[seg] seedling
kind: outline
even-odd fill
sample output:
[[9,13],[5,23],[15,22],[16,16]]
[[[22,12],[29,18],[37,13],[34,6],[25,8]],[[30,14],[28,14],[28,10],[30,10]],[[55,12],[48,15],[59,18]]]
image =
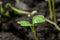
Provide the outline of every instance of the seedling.
[[33,17],[32,20],[32,25],[29,21],[23,20],[19,20],[17,23],[24,27],[30,27],[31,30],[34,35],[34,39],[37,40],[36,33],[34,29],[34,24],[39,23],[44,23],[45,21],[45,19],[43,15],[37,15]]
[[3,7],[2,6],[2,2],[0,0],[0,13],[3,13],[4,11]]
[[28,12],[18,9],[14,7],[9,3],[8,3],[4,6],[7,7],[9,6],[14,12],[17,12],[17,14],[30,14],[30,12]]
[[15,13],[21,15],[22,14],[26,14],[29,18],[32,14],[33,15],[38,12],[35,10],[31,13],[31,12],[24,11],[16,8],[14,7],[9,3],[8,3],[4,6],[8,7],[8,6],[15,12],[17,12]]
[[5,11],[7,12],[3,15],[9,17],[10,16],[9,11]]
[[4,11],[3,7],[1,5],[0,7],[0,13],[3,13]]
[[31,30],[34,35],[34,39],[37,40],[36,33],[34,29],[34,24],[39,23],[44,23],[46,21],[54,25],[56,28],[57,29],[60,31],[60,29],[57,24],[53,22],[46,18],[43,18],[45,17],[41,15],[37,15],[33,17],[32,20],[32,25],[29,21],[23,20],[19,20],[17,23],[24,27],[30,27]]

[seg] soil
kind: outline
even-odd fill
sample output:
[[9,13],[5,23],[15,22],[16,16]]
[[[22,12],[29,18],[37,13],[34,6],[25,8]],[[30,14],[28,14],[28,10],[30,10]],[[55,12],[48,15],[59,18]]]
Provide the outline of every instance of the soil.
[[[14,1],[16,0],[0,0],[1,1],[3,2],[3,5],[2,5],[5,11],[3,11],[5,12],[0,14],[0,40],[34,40],[32,33],[30,28],[26,27],[23,27],[17,24],[17,21],[21,19],[27,20],[31,22],[31,18],[35,15],[39,14],[43,15],[47,18],[49,18],[49,11],[47,1],[43,0],[21,0],[20,3],[21,4],[16,5],[18,4]],[[38,40],[60,40],[60,31],[59,31],[54,27],[55,26],[47,22],[46,22],[42,24],[35,24],[35,32],[36,30]],[[31,12],[32,10],[36,10],[39,12],[36,14],[30,16],[32,17],[28,17],[25,15],[21,15],[15,14],[13,10],[9,8],[5,8],[5,4],[8,3],[8,2],[12,4],[12,6],[16,7],[17,8],[22,10]],[[57,21],[58,26],[60,26],[60,21],[57,20],[60,18],[60,1],[59,0],[55,0],[55,9],[56,13]],[[7,17],[3,15],[3,14],[8,10],[10,14],[10,17]],[[19,5],[20,5],[20,6],[19,7]],[[24,7],[24,5],[25,5],[25,6]]]

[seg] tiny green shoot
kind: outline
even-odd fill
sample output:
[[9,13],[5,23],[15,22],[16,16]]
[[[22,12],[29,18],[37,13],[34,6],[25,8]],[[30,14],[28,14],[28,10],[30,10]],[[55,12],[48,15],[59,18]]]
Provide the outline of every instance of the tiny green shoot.
[[33,16],[32,21],[32,25],[29,21],[23,20],[19,20],[17,23],[24,27],[30,27],[31,30],[34,36],[34,39],[37,40],[36,33],[34,29],[34,24],[39,23],[44,23],[45,21],[45,19],[43,15],[35,15],[37,16]]
[[8,6],[15,12],[17,12],[17,14],[30,14],[30,12],[28,12],[18,9],[14,7],[9,3],[8,3],[4,6],[8,7]]
[[53,17],[53,16],[51,4],[51,0],[48,0],[48,5],[50,14],[50,18],[52,21]]
[[4,8],[2,6],[2,1],[0,1],[0,13],[3,13],[4,12]]
[[9,11],[5,11],[7,12],[3,15],[6,16],[8,16],[6,17],[10,16]]
[[0,13],[3,13],[4,11],[4,9],[1,5],[0,7]]
[[22,15],[20,14],[26,14],[29,18],[32,14],[33,15],[38,12],[35,10],[31,12],[24,11],[16,8],[14,7],[9,3],[8,2],[5,6],[7,9],[8,5],[16,14]]

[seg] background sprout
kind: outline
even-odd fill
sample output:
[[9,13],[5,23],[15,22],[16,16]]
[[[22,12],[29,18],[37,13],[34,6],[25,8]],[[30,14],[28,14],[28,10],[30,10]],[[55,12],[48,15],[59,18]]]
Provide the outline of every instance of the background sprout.
[[14,7],[9,3],[8,3],[4,6],[8,7],[9,6],[13,11],[18,13],[19,14],[30,14],[30,12],[28,12],[18,9]]
[[56,18],[55,6],[54,8],[55,5],[54,2],[55,4],[54,0],[52,0],[52,7],[53,11],[52,9],[53,12],[54,22],[57,23]]
[[3,15],[6,16],[8,16],[6,17],[10,16],[9,11],[5,11],[7,12]]
[[15,13],[20,15],[21,14],[26,14],[29,18],[32,14],[33,15],[38,12],[35,10],[31,12],[24,11],[16,8],[14,7],[9,3],[8,3],[4,6],[7,7],[9,6],[14,12],[17,12]]
[[37,15],[33,17],[32,20],[32,25],[29,21],[23,20],[19,20],[17,23],[24,27],[25,26],[26,27],[30,27],[31,30],[34,36],[34,39],[37,40],[36,33],[34,29],[34,24],[38,23],[42,23],[45,22],[45,19],[43,15]]
[[3,13],[4,11],[3,7],[1,5],[0,7],[0,13]]
[[0,1],[0,13],[3,13],[4,11],[3,7],[2,6],[2,1]]
[[52,21],[53,17],[53,16],[51,4],[51,0],[48,0],[48,5],[50,14],[50,18]]

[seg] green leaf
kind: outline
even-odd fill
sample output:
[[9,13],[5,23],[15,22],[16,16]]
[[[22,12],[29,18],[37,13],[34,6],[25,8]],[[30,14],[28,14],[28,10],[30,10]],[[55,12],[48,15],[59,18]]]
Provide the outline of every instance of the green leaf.
[[30,22],[23,20],[16,22],[22,26],[27,26],[25,27],[30,26],[31,26]]
[[32,18],[32,22],[33,24],[37,23],[41,23],[45,22],[45,19],[43,15],[37,15]]

